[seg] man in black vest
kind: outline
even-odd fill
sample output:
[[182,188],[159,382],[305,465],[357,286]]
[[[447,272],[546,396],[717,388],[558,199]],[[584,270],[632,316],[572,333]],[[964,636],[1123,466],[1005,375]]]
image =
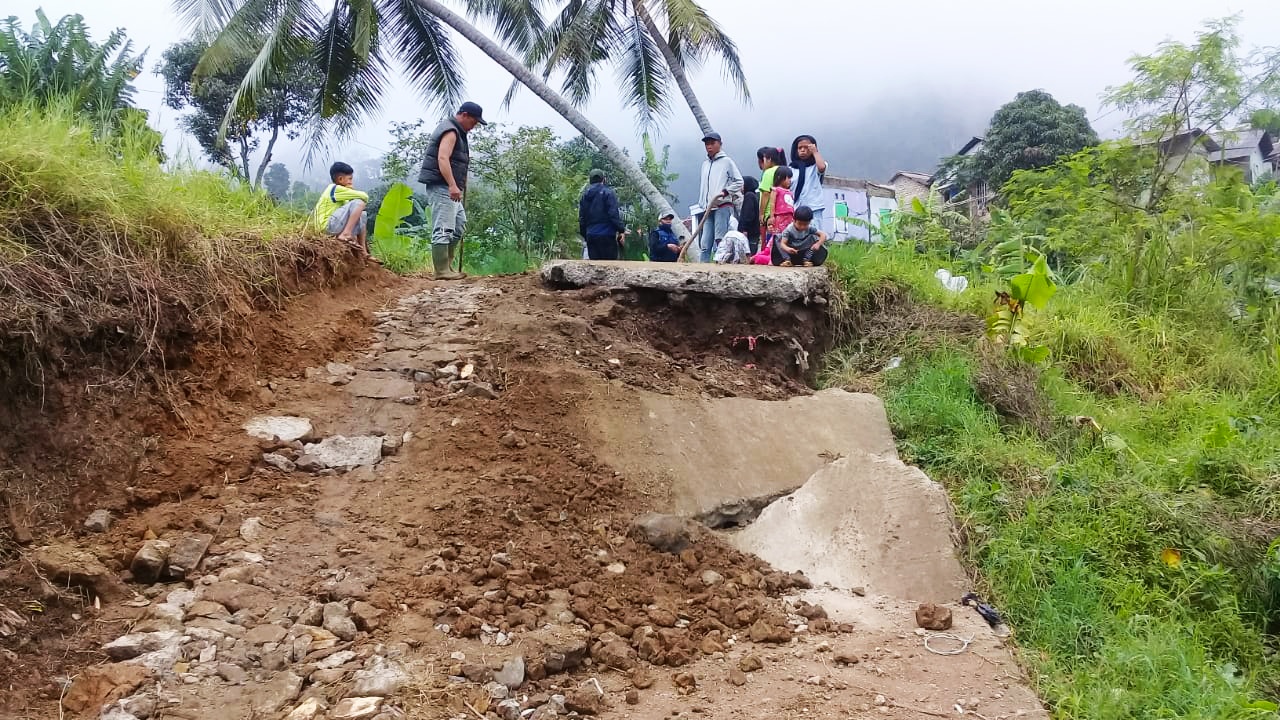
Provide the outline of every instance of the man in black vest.
[[467,134],[478,125],[486,124],[482,117],[482,108],[474,102],[463,102],[454,117],[442,121],[432,133],[418,180],[426,186],[426,193],[432,213],[432,258],[435,278],[439,280],[463,279],[466,275],[452,269],[465,229],[466,217],[463,202],[470,158]]

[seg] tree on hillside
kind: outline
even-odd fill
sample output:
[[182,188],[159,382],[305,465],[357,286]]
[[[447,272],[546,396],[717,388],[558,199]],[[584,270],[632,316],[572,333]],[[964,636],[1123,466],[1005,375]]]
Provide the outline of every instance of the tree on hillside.
[[[689,80],[688,71],[702,65],[710,56],[718,56],[725,76],[746,103],[751,99],[736,44],[697,2],[693,0],[600,0],[568,3],[548,27],[531,26],[528,34],[536,39],[524,53],[527,66],[540,69],[545,80],[558,71],[563,73],[562,91],[576,106],[584,105],[596,85],[595,74],[599,64],[614,64],[627,105],[635,109],[641,126],[647,128],[668,112],[669,82],[674,81],[704,134],[714,129]],[[508,102],[519,85],[514,84],[506,97]]]
[[282,163],[277,163],[272,164],[265,174],[263,183],[266,190],[272,197],[280,202],[288,198],[291,188],[291,180],[288,168]]
[[42,10],[36,10],[37,22],[29,33],[24,31],[15,16],[0,22],[0,104],[34,102],[43,106],[58,102],[69,102],[76,111],[94,119],[96,125],[105,130],[116,130],[124,120],[134,125],[137,118],[125,119],[122,112],[131,106],[135,90],[132,83],[142,68],[145,54],[132,54],[133,46],[121,29],[116,29],[100,44],[89,38],[89,29],[81,15],[69,15],[52,24]]
[[1041,90],[1021,92],[993,115],[980,150],[972,155],[952,158],[943,163],[943,174],[954,173],[958,186],[969,187],[985,183],[993,189],[998,189],[1018,170],[1029,170],[1051,165],[1061,158],[1097,144],[1098,136],[1089,123],[1085,110],[1075,104],[1063,106],[1048,93]]
[[[243,102],[231,113],[233,100],[242,79],[253,65],[254,54],[241,53],[230,59],[225,70],[195,78],[195,69],[210,46],[202,40],[187,40],[170,46],[163,54],[163,61],[157,71],[165,80],[165,104],[176,110],[192,109],[192,113],[182,117],[182,126],[194,136],[208,158],[258,188],[272,159],[272,151],[281,134],[293,140],[300,134],[303,126],[313,116],[312,105],[321,77],[310,68],[310,56],[300,52],[289,57],[279,71],[268,75],[263,92],[257,95],[254,102]],[[265,134],[267,143],[255,170],[253,159]]]
[[[233,69],[235,57],[252,52],[255,58],[236,91],[232,106],[254,102],[267,88],[271,73],[285,67],[298,53],[313,49],[313,61],[322,81],[312,106],[319,118],[328,121],[336,135],[349,134],[376,107],[386,84],[390,60],[399,60],[404,76],[436,106],[453,106],[460,100],[463,84],[460,65],[446,26],[463,36],[541,98],[612,160],[628,180],[634,183],[654,206],[670,209],[670,203],[636,164],[590,120],[481,30],[437,0],[338,0],[326,10],[308,1],[249,0],[234,4],[219,0],[174,0],[176,7],[201,38],[211,38],[210,47],[195,70],[198,77],[214,75]],[[518,0],[466,0],[472,16],[493,20],[498,38],[514,47],[528,47],[527,24],[512,21],[512,6],[526,5]],[[676,229],[687,237],[683,226]]]
[[1280,110],[1266,109],[1260,109],[1253,112],[1250,117],[1250,124],[1252,128],[1267,131],[1276,138],[1280,138]]
[[[1132,81],[1107,90],[1106,102],[1129,115],[1128,128],[1138,147],[1147,149],[1145,180],[1137,203],[1150,212],[1159,207],[1188,162],[1196,162],[1196,153],[1187,152],[1187,142],[1204,143],[1208,137],[1220,136],[1242,125],[1253,111],[1280,106],[1280,50],[1260,47],[1241,54],[1237,15],[1208,23],[1192,44],[1170,41],[1163,42],[1153,54],[1133,57],[1129,63],[1135,75]],[[1178,137],[1191,138],[1186,142],[1174,142]],[[1257,116],[1265,121],[1266,113]]]

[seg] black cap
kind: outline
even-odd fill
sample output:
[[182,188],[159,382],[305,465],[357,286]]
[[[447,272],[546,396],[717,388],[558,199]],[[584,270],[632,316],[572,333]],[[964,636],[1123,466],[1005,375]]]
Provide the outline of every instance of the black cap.
[[719,133],[715,132],[711,132],[706,134],[702,140],[704,143],[714,141],[722,142],[722,139]]
[[479,104],[469,101],[461,104],[456,114],[466,114],[475,118],[479,124],[484,125],[488,123],[482,118],[483,110]]

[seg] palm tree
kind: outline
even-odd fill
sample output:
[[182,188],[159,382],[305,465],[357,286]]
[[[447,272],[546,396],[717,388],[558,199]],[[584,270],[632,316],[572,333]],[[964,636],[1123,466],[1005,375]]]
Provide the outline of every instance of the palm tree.
[[[668,111],[668,82],[673,79],[704,134],[714,129],[688,78],[688,70],[699,66],[714,54],[722,61],[724,73],[744,102],[750,102],[750,95],[736,45],[695,0],[569,0],[548,27],[530,26],[525,33],[537,38],[525,51],[525,63],[532,68],[539,68],[545,80],[558,70],[564,73],[562,90],[577,106],[586,102],[594,85],[596,67],[604,62],[616,65],[627,105],[635,109],[641,126],[647,128]],[[534,12],[525,11],[523,17],[534,16],[544,0],[527,0]],[[514,82],[504,101],[509,103],[519,86]],[[664,20],[670,32],[664,34],[654,15]]]
[[[460,63],[445,25],[463,36],[551,106],[614,163],[654,207],[670,212],[670,203],[631,158],[573,106],[485,33],[437,0],[335,0],[331,10],[323,11],[311,0],[174,0],[176,8],[199,35],[211,38],[210,49],[197,67],[197,74],[219,72],[246,48],[254,48],[256,55],[230,106],[251,102],[264,87],[271,68],[281,66],[302,47],[316,47],[316,66],[323,79],[316,101],[316,117],[330,122],[338,136],[351,134],[358,122],[375,108],[385,87],[390,62],[398,59],[409,79],[437,105],[456,106],[462,91]],[[531,47],[536,40],[532,32],[541,21],[526,15],[534,6],[519,0],[467,0],[467,10],[474,16],[493,20],[499,38],[516,48]]]

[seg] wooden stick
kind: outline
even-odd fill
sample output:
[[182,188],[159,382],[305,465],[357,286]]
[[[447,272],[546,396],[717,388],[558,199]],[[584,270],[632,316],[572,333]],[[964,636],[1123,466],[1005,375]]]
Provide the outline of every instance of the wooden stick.
[[709,209],[704,211],[702,219],[700,220],[692,234],[689,241],[683,244],[677,258],[676,262],[683,262],[688,248],[700,237],[704,225],[710,216],[712,211]]

